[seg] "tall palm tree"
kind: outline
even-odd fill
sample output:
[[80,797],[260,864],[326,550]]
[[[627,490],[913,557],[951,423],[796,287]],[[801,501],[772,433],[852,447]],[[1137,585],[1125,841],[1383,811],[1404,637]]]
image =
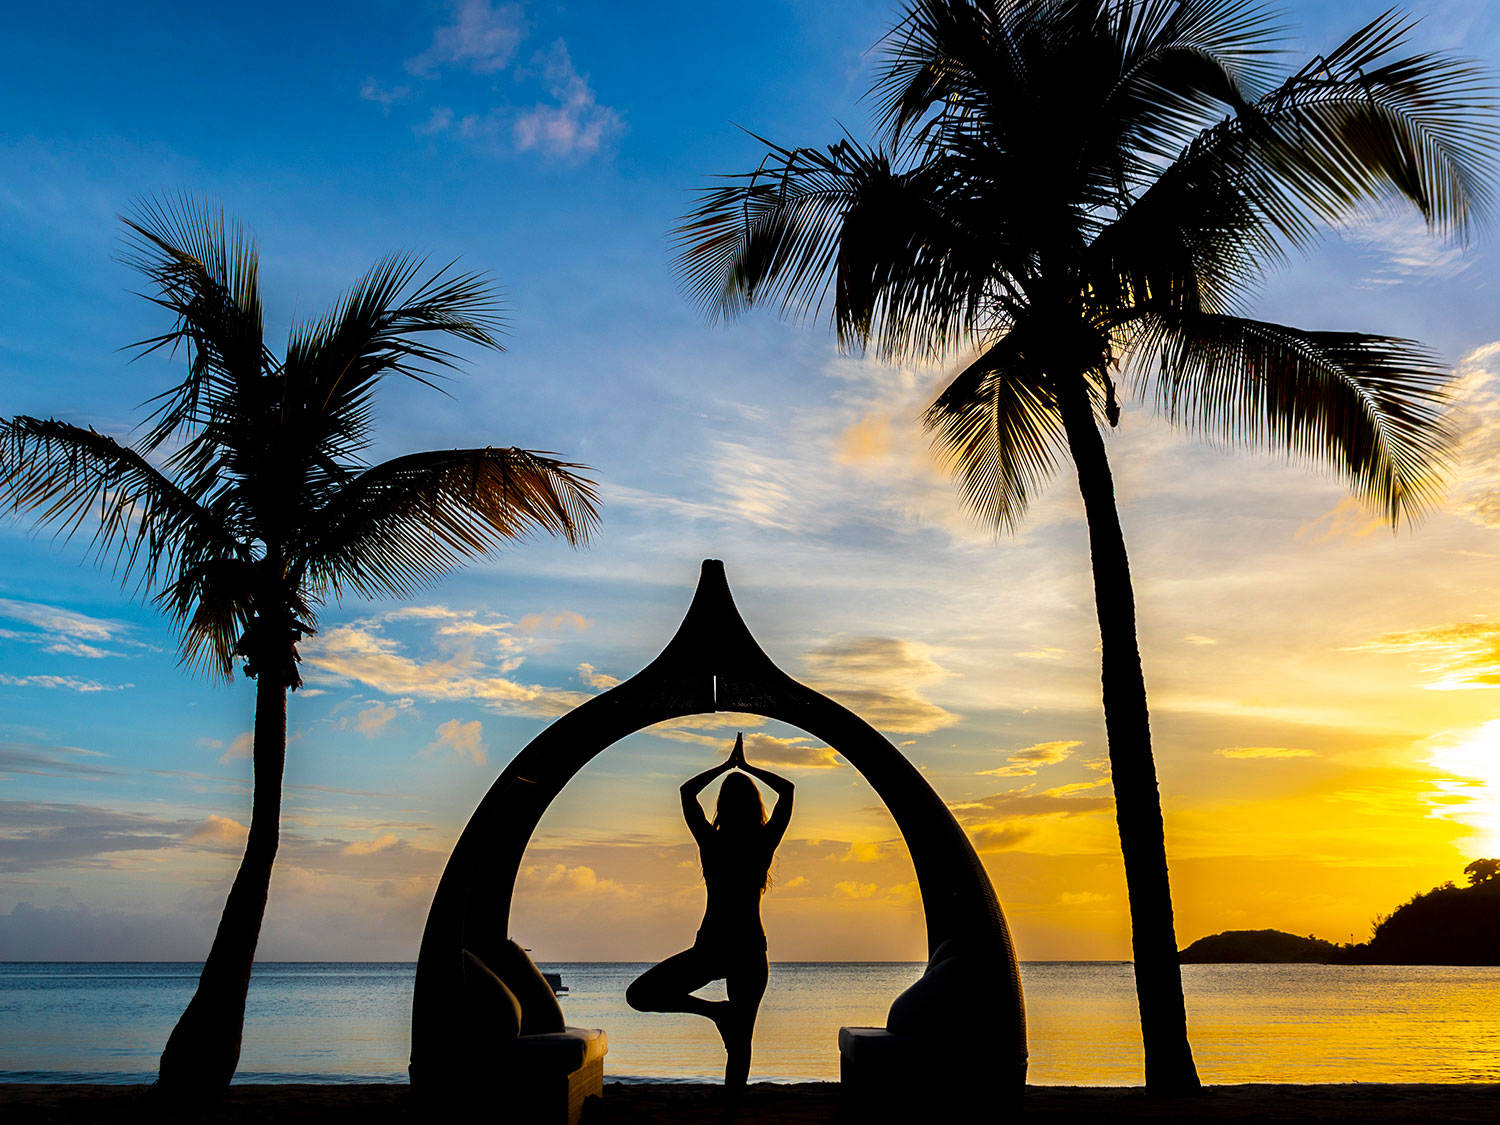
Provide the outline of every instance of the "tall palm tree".
[[132,445],[62,421],[19,416],[0,423],[0,500],[68,536],[89,525],[95,557],[152,596],[179,631],[182,662],[228,680],[237,656],[256,683],[253,806],[247,845],[193,998],[174,1029],[161,1058],[157,1088],[166,1093],[211,1093],[227,1086],[237,1066],[246,994],[278,841],[288,691],[300,686],[297,642],[316,631],[319,605],[344,593],[403,596],[459,564],[536,530],[582,543],[596,523],[595,493],[585,467],[513,447],[418,452],[369,466],[360,457],[372,442],[374,394],[382,378],[400,376],[428,384],[458,359],[431,341],[440,336],[497,349],[498,303],[485,277],[443,269],[424,278],[420,260],[391,256],[377,263],[321,320],[296,326],[280,359],[264,345],[256,246],[241,225],[226,226],[222,211],[186,197],[174,202],[145,202],[127,219],[127,262],[149,279],[152,301],[176,318],[170,330],[137,345],[142,352],[182,350],[188,362],[184,380],[159,396],[143,439]]
[[1443,371],[1416,343],[1379,335],[1309,331],[1245,318],[1243,306],[1265,273],[1360,205],[1410,201],[1433,230],[1463,239],[1487,199],[1492,121],[1476,71],[1442,56],[1398,54],[1409,21],[1386,13],[1289,76],[1274,65],[1279,32],[1265,9],[1247,0],[912,0],[892,33],[873,89],[879,138],[867,146],[847,137],[823,150],[772,145],[759,167],[708,191],[680,228],[679,270],[690,295],[719,317],[767,304],[788,316],[816,315],[826,302],[841,345],[892,360],[973,355],[927,410],[924,421],[954,469],[966,504],[998,528],[1011,528],[1065,455],[1073,461],[1087,517],[1102,655],[1103,704],[1128,892],[1148,1088],[1164,1092],[1198,1087],[1186,1025],[1132,586],[1103,432],[1119,423],[1118,380],[1177,424],[1330,467],[1394,523],[1414,516],[1432,496],[1445,445]]

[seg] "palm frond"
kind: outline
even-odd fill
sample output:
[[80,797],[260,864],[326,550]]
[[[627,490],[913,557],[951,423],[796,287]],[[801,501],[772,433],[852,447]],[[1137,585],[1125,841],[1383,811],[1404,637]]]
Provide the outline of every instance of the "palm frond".
[[95,523],[90,545],[95,558],[128,581],[134,576],[145,590],[157,587],[159,577],[185,558],[243,554],[243,546],[231,537],[218,519],[151,464],[139,452],[93,430],[58,421],[19,416],[0,424],[0,500],[14,512],[29,511],[37,527],[52,527],[60,538],[69,539],[86,523]]
[[260,587],[256,563],[246,559],[229,557],[203,557],[181,568],[172,582],[157,595],[156,602],[169,614],[179,631],[179,650],[181,662],[188,667],[204,669],[220,678],[229,679],[232,675],[236,644],[254,617]]
[[1141,339],[1132,367],[1145,393],[1171,422],[1253,449],[1283,453],[1305,463],[1328,466],[1345,478],[1357,495],[1380,510],[1394,524],[1415,519],[1439,497],[1452,436],[1446,415],[1448,371],[1418,343],[1398,338],[1342,332],[1312,332],[1266,322],[1226,316],[1204,315],[1154,319]]
[[1433,232],[1462,240],[1491,207],[1497,133],[1493,89],[1479,68],[1459,60],[1427,54],[1388,58],[1401,44],[1410,22],[1392,10],[1363,27],[1326,57],[1319,57],[1254,104],[1201,134],[1162,177],[1163,183],[1199,176],[1204,165],[1218,163],[1239,173],[1240,188],[1270,230],[1293,245],[1306,245],[1316,232],[1316,223],[1338,222],[1359,205],[1403,199],[1417,207]]
[[1050,478],[1060,460],[1067,459],[1067,444],[1056,400],[1046,378],[1035,373],[1021,344],[1021,332],[1014,332],[990,348],[955,377],[925,412],[923,420],[936,448],[957,478],[964,503],[982,521],[1013,531],[1026,512],[1032,497]]
[[185,348],[189,368],[183,381],[154,398],[153,425],[145,438],[145,449],[154,449],[185,425],[200,426],[232,410],[226,404],[237,389],[276,365],[264,348],[257,247],[243,224],[228,224],[221,207],[184,193],[173,198],[145,198],[137,202],[133,215],[120,216],[127,229],[122,261],[149,278],[155,292],[146,298],[174,315],[171,330],[133,345],[138,357],[163,349]]
[[1103,229],[1090,248],[1092,282],[1109,300],[1145,311],[1199,307],[1211,313],[1230,313],[1268,269],[1283,264],[1287,249],[1309,247],[1325,224],[1345,218],[1356,205],[1402,198],[1417,206],[1434,230],[1461,238],[1489,206],[1495,120],[1477,71],[1463,64],[1426,55],[1381,62],[1399,43],[1408,25],[1389,12],[1253,104],[1200,134],[1115,221]]
[[1080,124],[1100,139],[1091,148],[1116,145],[1128,150],[1138,173],[1150,174],[1146,163],[1174,157],[1207,123],[1207,115],[1229,108],[1236,111],[1264,93],[1275,72],[1271,63],[1285,34],[1272,10],[1254,0],[1140,0],[1132,4],[1102,5],[1101,18],[1118,61],[1112,87],[1101,101],[1099,114]]
[[904,172],[893,167],[890,155],[846,140],[823,151],[774,147],[757,172],[729,177],[734,184],[710,190],[678,230],[677,270],[688,292],[712,317],[737,315],[756,304],[772,304],[783,317],[815,316],[831,296],[831,317],[842,346],[858,350],[875,341],[883,358],[939,355],[956,343],[967,342],[976,321],[1005,307],[1013,287],[1003,263],[1011,253],[1007,240],[1014,228],[985,200],[984,223],[974,224],[964,210],[976,202],[964,192],[953,192],[953,170],[938,160]]
[[377,382],[386,375],[402,375],[428,386],[460,363],[458,356],[430,341],[440,335],[503,351],[498,335],[504,324],[497,292],[486,274],[455,272],[450,264],[421,279],[424,259],[394,254],[376,263],[321,320],[298,327],[289,341],[278,394],[281,419],[289,443],[316,460],[309,468],[334,471],[334,466],[357,457],[368,447],[372,398]]
[[364,471],[335,491],[327,504],[308,521],[316,537],[290,547],[288,557],[305,569],[310,589],[329,588],[336,594],[346,585],[363,594],[386,593],[405,594],[451,570],[462,559],[486,555],[502,543],[538,532],[561,536],[574,545],[585,543],[598,522],[596,491],[586,467],[527,450],[486,448],[423,452],[395,458]]

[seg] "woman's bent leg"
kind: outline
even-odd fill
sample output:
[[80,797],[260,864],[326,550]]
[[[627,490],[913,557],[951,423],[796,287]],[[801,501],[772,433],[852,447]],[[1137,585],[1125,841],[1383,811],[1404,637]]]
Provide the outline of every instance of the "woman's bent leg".
[[634,1010],[645,1012],[687,1012],[718,1020],[725,1003],[705,1000],[690,994],[721,975],[699,950],[691,948],[667,959],[646,971],[627,988],[626,1001]]
[[753,1031],[757,1013],[768,983],[768,965],[765,953],[757,953],[736,960],[734,968],[726,977],[729,1011],[726,1018],[720,1020],[720,1028],[728,1055],[725,1073],[725,1087],[733,1095],[737,1095],[747,1085],[751,1059]]

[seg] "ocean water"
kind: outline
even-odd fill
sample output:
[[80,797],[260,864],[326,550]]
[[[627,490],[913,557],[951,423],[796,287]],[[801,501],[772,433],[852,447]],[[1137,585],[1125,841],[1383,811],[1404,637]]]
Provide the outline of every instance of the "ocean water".
[[[1190,1032],[1201,1075],[1206,1082],[1500,1082],[1500,968],[1261,965],[1185,965]],[[197,963],[0,963],[0,1082],[147,1082],[153,1078],[159,1051],[197,982]],[[248,1004],[239,1082],[358,1082],[406,1080],[413,964],[265,963],[256,966]],[[1023,963],[1031,1060],[1029,1081],[1040,1084],[1137,1085],[1143,1080],[1131,967],[1120,963]],[[891,1000],[921,973],[921,963],[774,963],[757,1027],[752,1081],[830,1080],[838,1077],[837,1029],[842,1025],[882,1025]],[[604,1027],[609,1034],[608,1080],[713,1081],[722,1076],[723,1052],[711,1024],[696,1017],[636,1014],[623,1003],[624,989],[645,964],[543,964],[559,973],[570,990],[559,999],[570,1025]]]

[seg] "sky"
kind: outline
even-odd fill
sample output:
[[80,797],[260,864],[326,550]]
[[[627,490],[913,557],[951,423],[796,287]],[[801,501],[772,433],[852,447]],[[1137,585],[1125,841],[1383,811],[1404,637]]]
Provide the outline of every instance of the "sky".
[[[752,169],[763,151],[745,129],[792,146],[864,132],[874,46],[896,15],[886,0],[808,5],[374,3],[30,5],[8,13],[0,74],[0,414],[55,416],[125,438],[180,369],[159,354],[133,363],[125,346],[168,327],[118,257],[121,214],[142,197],[186,190],[220,202],[258,235],[270,342],[318,314],[382,254],[405,250],[493,274],[506,301],[506,352],[473,352],[442,394],[414,385],[383,387],[373,459],[429,448],[512,445],[553,451],[596,469],[604,522],[587,549],[533,539],[405,599],[330,603],[303,649],[305,688],[291,697],[283,833],[260,949],[263,959],[413,960],[435,881],[464,822],[509,759],[556,716],[648,663],[682,619],[703,558],[721,558],[748,626],[781,668],[856,708],[917,764],[969,833],[994,881],[1024,960],[1128,959],[1129,929],[1099,701],[1098,638],[1077,480],[1060,472],[1013,535],[975,524],[929,451],[917,417],[958,363],[903,369],[840,353],[825,322],[785,323],[766,313],[709,325],[672,275],[670,230],[714,174]],[[1459,247],[1430,240],[1417,218],[1364,216],[1269,281],[1254,312],[1271,321],[1416,337],[1452,364],[1459,444],[1447,498],[1417,526],[1394,532],[1320,470],[1195,440],[1133,403],[1108,441],[1136,589],[1180,945],[1222,929],[1271,927],[1338,941],[1364,940],[1374,917],[1500,850],[1500,347],[1493,234]],[[63,543],[8,516],[0,524],[0,959],[201,959],[243,847],[250,809],[251,682],[212,683],[178,666],[168,624],[88,558],[86,536]],[[900,835],[868,785],[826,745],[780,724],[709,715],[631,736],[593,761],[553,804],[529,847],[518,887],[512,933],[541,960],[658,960],[691,942],[704,891],[675,792],[681,779],[718,762],[742,728],[750,758],[795,779],[796,809],[763,909],[774,960],[917,959],[926,955],[919,893]],[[1418,3],[1413,45],[1500,63],[1500,10],[1479,0]],[[1383,10],[1385,0],[1287,4],[1292,69]]]

